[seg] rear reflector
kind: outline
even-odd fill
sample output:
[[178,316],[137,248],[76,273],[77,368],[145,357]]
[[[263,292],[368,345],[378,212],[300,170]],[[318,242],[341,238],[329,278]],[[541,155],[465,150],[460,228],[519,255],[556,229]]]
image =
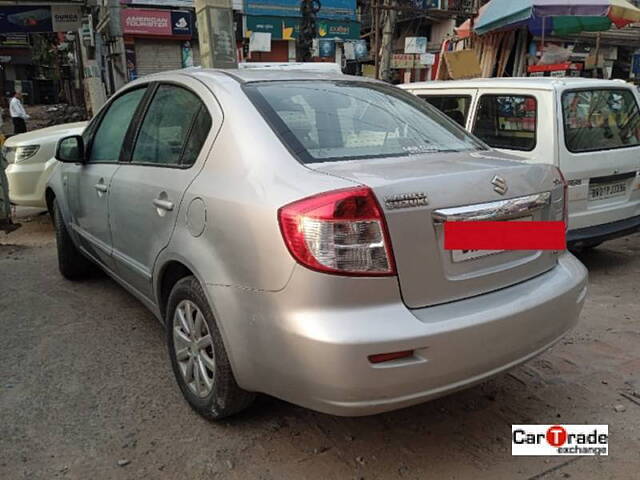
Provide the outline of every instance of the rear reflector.
[[400,359],[412,357],[414,352],[411,349],[410,351],[406,351],[387,353],[371,355],[368,358],[371,363],[376,364],[387,362]]
[[566,246],[566,231],[565,222],[559,221],[471,221],[469,222],[446,222],[444,226],[445,237],[444,242],[445,250],[564,250]]

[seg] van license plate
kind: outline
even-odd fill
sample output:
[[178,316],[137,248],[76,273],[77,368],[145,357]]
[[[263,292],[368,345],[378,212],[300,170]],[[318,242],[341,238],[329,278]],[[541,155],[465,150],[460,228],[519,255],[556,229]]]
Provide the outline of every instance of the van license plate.
[[[463,262],[501,253],[505,250],[452,250],[451,253],[452,263],[458,263]],[[534,216],[528,216],[526,217],[521,217],[516,219],[508,220],[506,221],[532,221]]]
[[601,184],[591,185],[589,188],[589,201],[595,201],[614,197],[626,195],[627,189],[627,182],[617,182],[615,183]]

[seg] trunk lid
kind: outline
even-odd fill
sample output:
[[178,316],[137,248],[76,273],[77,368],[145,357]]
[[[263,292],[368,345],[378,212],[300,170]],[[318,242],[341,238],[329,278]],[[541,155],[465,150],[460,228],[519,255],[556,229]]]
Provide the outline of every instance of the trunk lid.
[[[417,308],[459,300],[502,288],[524,281],[551,269],[557,263],[557,252],[545,251],[475,252],[453,252],[444,250],[443,218],[457,219],[477,215],[485,215],[481,219],[489,219],[487,212],[500,210],[499,220],[523,219],[540,221],[561,219],[562,203],[562,187],[558,188],[555,170],[548,166],[505,160],[514,157],[492,152],[431,154],[406,157],[337,162],[307,165],[312,169],[360,183],[372,188],[384,211],[393,248],[403,300],[409,308]],[[492,182],[497,175],[506,182],[508,189],[504,196],[495,191]],[[515,206],[516,210],[505,215],[505,210]],[[401,203],[409,195],[409,205]],[[531,197],[522,200],[510,201],[521,197]],[[420,199],[426,194],[426,202]],[[532,198],[539,202],[533,205]]]

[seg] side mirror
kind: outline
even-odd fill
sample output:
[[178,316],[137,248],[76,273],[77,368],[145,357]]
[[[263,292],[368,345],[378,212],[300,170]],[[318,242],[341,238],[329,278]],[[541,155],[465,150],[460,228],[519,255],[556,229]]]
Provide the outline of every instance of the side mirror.
[[84,163],[85,155],[84,142],[82,136],[77,135],[65,137],[58,141],[55,157],[58,161],[66,163]]

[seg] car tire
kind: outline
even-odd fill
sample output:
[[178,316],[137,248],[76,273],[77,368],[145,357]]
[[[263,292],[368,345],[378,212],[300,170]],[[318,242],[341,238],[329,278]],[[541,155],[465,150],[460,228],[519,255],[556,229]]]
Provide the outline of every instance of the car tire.
[[253,402],[255,394],[241,389],[236,382],[218,326],[201,285],[195,277],[189,276],[178,281],[171,291],[167,305],[165,322],[169,355],[176,380],[186,400],[197,413],[210,420],[219,420],[244,410]]
[[94,264],[81,253],[73,243],[63,219],[57,200],[53,200],[53,220],[55,228],[59,271],[67,280],[78,280],[89,276],[96,268]]

